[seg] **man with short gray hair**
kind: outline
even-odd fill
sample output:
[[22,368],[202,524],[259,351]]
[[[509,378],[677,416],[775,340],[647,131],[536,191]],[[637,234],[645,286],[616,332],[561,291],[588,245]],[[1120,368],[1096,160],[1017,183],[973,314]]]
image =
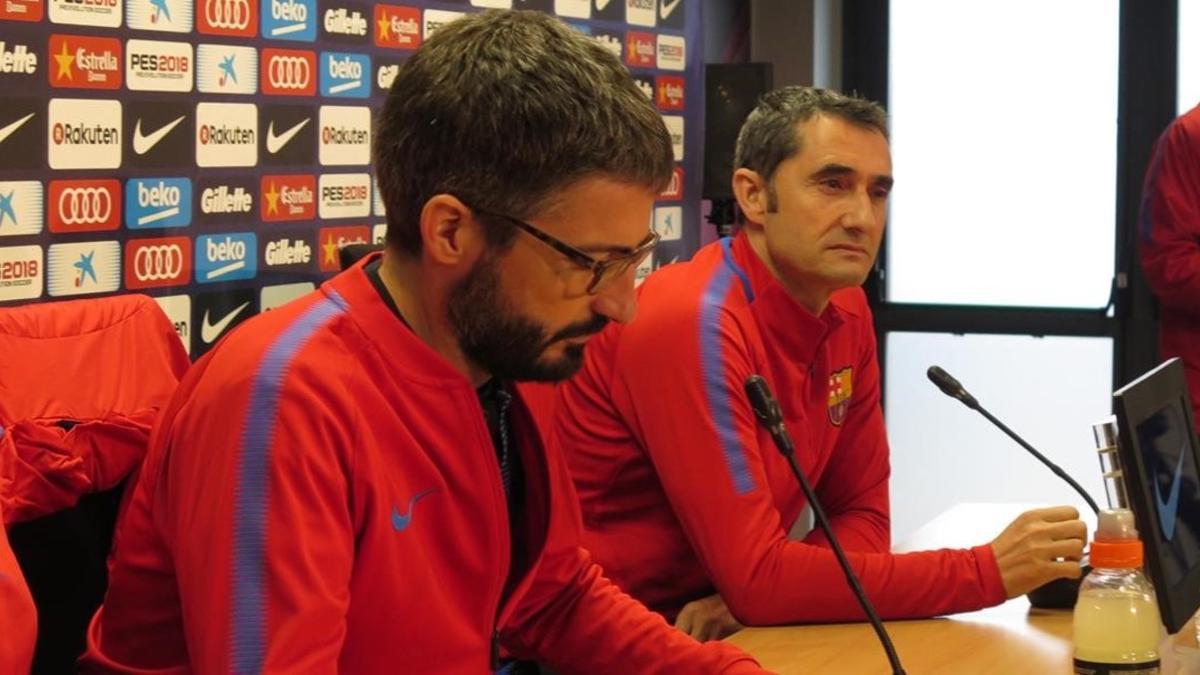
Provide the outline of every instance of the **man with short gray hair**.
[[893,177],[884,111],[872,103],[823,89],[788,87],[766,94],[742,127],[737,146],[732,187],[748,223],[737,235],[702,248],[690,262],[669,266],[651,275],[641,287],[639,320],[607,329],[590,345],[582,372],[559,389],[555,425],[582,499],[586,546],[619,586],[698,639],[720,638],[741,625],[863,620],[823,531],[814,531],[798,542],[787,537],[806,503],[787,463],[757,420],[743,389],[749,376],[762,375],[777,395],[803,471],[807,474],[871,601],[883,618],[921,617],[972,610],[999,603],[1058,577],[1077,577],[1086,530],[1073,507],[1059,507],[1025,513],[993,542],[966,550],[889,554],[888,449],[880,406],[880,381],[871,313],[861,287],[879,250]]

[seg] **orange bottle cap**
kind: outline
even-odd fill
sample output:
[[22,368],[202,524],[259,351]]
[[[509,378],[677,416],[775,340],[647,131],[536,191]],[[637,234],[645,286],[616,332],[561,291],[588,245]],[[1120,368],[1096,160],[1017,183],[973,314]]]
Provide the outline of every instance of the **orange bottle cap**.
[[1098,540],[1093,541],[1090,548],[1090,565],[1094,568],[1140,568],[1143,563],[1143,544],[1139,539],[1106,541]]

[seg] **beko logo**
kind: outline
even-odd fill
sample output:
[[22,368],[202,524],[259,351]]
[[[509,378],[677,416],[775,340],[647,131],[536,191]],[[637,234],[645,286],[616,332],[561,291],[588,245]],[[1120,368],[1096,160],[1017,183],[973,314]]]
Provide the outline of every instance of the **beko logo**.
[[313,259],[313,251],[311,245],[300,236],[285,236],[269,241],[264,248],[264,265],[273,268],[293,268],[309,266]]
[[322,68],[320,82],[321,95],[327,97],[354,98],[367,98],[370,93],[367,77],[371,71],[370,59],[368,55],[326,52],[321,55]]
[[91,89],[120,89],[122,79],[121,62],[121,43],[118,39],[55,34],[50,36],[48,49],[55,63],[50,73],[50,84],[55,87]]
[[463,12],[450,11],[430,9],[426,9],[424,13],[423,36],[423,40],[428,40],[434,32],[448,23],[464,16]]
[[134,290],[156,287],[186,284],[190,279],[192,259],[192,243],[188,237],[170,237],[153,239],[138,239],[127,241],[125,248],[125,285],[127,289]]
[[49,164],[52,169],[72,169],[117,168],[121,165],[121,106],[120,102],[88,99],[51,99],[48,110],[49,151],[48,156]]
[[326,8],[323,15],[323,29],[325,36],[330,39],[358,43],[365,43],[368,33],[368,21],[365,7],[358,5],[344,4],[339,6]]
[[261,181],[262,197],[260,210],[262,219],[266,221],[304,220],[315,218],[316,213],[316,178],[310,175],[263,175]]
[[192,45],[184,43],[138,40],[129,40],[126,45],[126,85],[131,90],[150,91],[188,92],[192,90],[194,61]]
[[262,36],[270,38],[313,42],[316,36],[316,25],[313,19],[316,12],[314,0],[262,0]]
[[312,96],[316,90],[315,82],[316,56],[313,52],[296,50],[264,49],[262,56],[262,89],[264,94],[292,96]]
[[50,0],[49,15],[51,23],[62,24],[69,24],[102,27],[117,27],[121,24],[122,8],[122,0]]
[[199,90],[205,93],[238,94],[254,94],[257,90],[258,54],[253,47],[237,47],[221,45],[203,44],[197,47],[196,83]]
[[199,167],[224,167],[253,166],[257,164],[257,107],[253,104],[209,103],[199,103],[196,108],[197,122],[196,162]]
[[203,3],[197,15],[199,33],[206,34],[251,37],[256,33],[257,6],[253,0],[199,0]]
[[322,165],[367,165],[370,160],[370,134],[371,116],[370,109],[365,107],[321,106],[320,111],[320,141],[319,160]]
[[663,115],[663,120],[671,138],[675,161],[683,161],[684,155],[684,117],[675,115]]
[[43,191],[42,183],[36,181],[0,181],[0,237],[9,236],[36,235],[42,231],[44,222]]
[[626,33],[626,65],[633,67],[653,67],[655,63],[655,38],[653,34],[631,31]]
[[196,240],[196,259],[195,268],[197,281],[203,283],[254,278],[257,270],[256,256],[250,253],[256,251],[256,235],[251,232],[200,236]]
[[632,25],[645,26],[652,27],[656,25],[656,20],[657,0],[625,0],[626,12],[626,22]]
[[422,42],[420,12],[417,8],[380,4],[375,6],[374,17],[375,33],[374,42],[376,46],[406,49],[416,49]]
[[139,178],[129,180],[126,184],[125,198],[126,206],[125,223],[128,228],[133,229],[182,227],[190,224],[191,220],[192,188],[190,178]]
[[57,297],[109,292],[117,290],[121,280],[120,269],[121,265],[120,246],[116,241],[86,242],[50,245],[47,255],[47,283],[49,295]]
[[320,176],[319,183],[320,202],[319,207],[319,217],[323,219],[350,218],[360,218],[369,216],[371,212],[371,179],[369,174],[328,174]]
[[44,283],[43,256],[42,248],[35,245],[0,248],[0,301],[33,299],[42,296]]
[[131,28],[142,30],[183,33],[191,33],[193,25],[193,0],[127,0],[126,13],[126,23]]
[[34,75],[37,71],[39,59],[37,53],[24,44],[10,43],[0,40],[0,74],[29,75]]
[[49,187],[49,197],[47,203],[49,210],[49,230],[54,233],[101,231],[116,230],[120,225],[121,203],[121,183],[115,179],[51,180]]
[[657,67],[664,70],[682,71],[685,67],[685,49],[686,43],[683,37],[667,35],[659,35],[657,43]]

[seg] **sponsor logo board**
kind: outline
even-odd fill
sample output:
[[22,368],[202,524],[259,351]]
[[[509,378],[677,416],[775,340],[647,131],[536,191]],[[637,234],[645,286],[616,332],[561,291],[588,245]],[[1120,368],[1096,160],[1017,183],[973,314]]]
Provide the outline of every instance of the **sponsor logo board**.
[[255,94],[258,86],[258,54],[254,48],[207,44],[200,44],[197,49],[196,86],[199,91],[206,93],[229,94]]
[[58,24],[67,24],[111,28],[120,26],[122,20],[123,0],[48,0],[50,22]]
[[191,351],[191,297],[187,295],[174,295],[154,298],[174,328],[189,355]]
[[263,234],[262,261],[263,271],[311,272],[315,268],[314,262],[317,256],[311,241],[309,232],[295,231],[286,231],[281,233]]
[[125,288],[132,290],[188,284],[192,268],[192,240],[187,237],[168,237],[162,238],[128,240],[125,245]]
[[56,180],[50,182],[47,202],[49,231],[53,233],[66,233],[116,230],[120,227],[122,209],[121,186],[117,179],[76,179],[72,180]]
[[282,306],[315,290],[315,285],[309,281],[287,284],[266,286],[261,289],[260,296],[261,311],[266,312]]
[[371,30],[370,20],[371,12],[367,5],[345,0],[339,0],[330,2],[321,2],[321,37],[331,41],[355,44],[367,44],[369,40],[369,34]]
[[682,233],[682,206],[668,206],[666,207],[655,207],[654,212],[654,229],[659,235],[662,241],[677,241],[681,239]]
[[263,147],[260,156],[262,164],[269,166],[310,165],[314,163],[316,158],[317,129],[316,110],[312,107],[275,105],[260,107],[259,128],[265,130],[262,135]]
[[129,101],[123,106],[124,124],[130,142],[124,154],[126,167],[179,167],[181,160],[190,154],[193,135],[193,110],[191,105],[180,102],[151,101]]
[[49,83],[57,88],[98,89],[113,90],[121,88],[122,79],[122,48],[120,40],[115,38],[54,34],[49,37],[48,52],[53,63],[47,70]]
[[322,52],[320,59],[321,68],[320,77],[320,88],[321,96],[335,98],[367,98],[371,91],[369,79],[372,73],[370,57],[366,55],[334,52]]
[[131,28],[141,30],[181,33],[192,33],[194,11],[193,0],[126,0],[126,23]]
[[197,0],[196,22],[198,32],[203,34],[239,37],[253,37],[257,33],[258,23],[258,0]]
[[426,40],[441,27],[466,15],[462,12],[431,9],[425,9],[423,17],[423,26],[422,37]]
[[43,160],[46,156],[46,121],[44,100],[20,98],[6,98],[0,109],[0,169],[41,169]]
[[656,77],[656,104],[660,109],[669,110],[683,110],[685,105],[684,96],[684,78],[680,76],[664,76]]
[[263,175],[261,179],[261,194],[260,209],[261,219],[268,222],[302,220],[310,220],[316,217],[316,192],[317,186],[315,177],[311,175]]
[[667,128],[671,138],[675,162],[684,160],[684,117],[677,115],[662,115],[664,123]]
[[251,287],[196,294],[192,299],[191,324],[196,334],[193,343],[192,355],[197,358],[203,355],[220,339],[243,322],[257,313],[257,293]]
[[684,71],[686,62],[686,42],[684,38],[679,36],[665,35],[659,34],[657,41],[657,67],[663,70]]
[[38,22],[42,20],[45,10],[45,0],[0,0],[0,20],[30,22]]
[[211,225],[247,221],[256,219],[255,207],[257,190],[257,178],[248,176],[240,177],[199,178],[196,189],[198,195],[196,221],[200,225]]
[[151,229],[183,227],[190,224],[192,212],[192,186],[190,178],[136,178],[127,181],[125,192],[125,224],[128,229]]
[[195,276],[198,283],[211,283],[254,278],[257,272],[257,241],[256,234],[251,232],[204,235],[195,238]]
[[340,271],[339,250],[349,244],[365,244],[371,242],[371,233],[370,228],[365,226],[351,226],[323,228],[319,230],[318,238],[319,254],[319,270],[326,272]]
[[371,215],[371,178],[369,174],[322,174],[319,179],[319,218],[324,219],[353,218],[363,218]]
[[312,51],[267,48],[262,51],[260,80],[262,92],[269,95],[310,97],[315,94],[318,78],[316,54]]
[[190,92],[193,88],[195,63],[192,46],[188,43],[140,40],[128,40],[126,44],[125,61],[125,80],[128,89],[138,91]]
[[39,234],[43,229],[45,220],[44,216],[43,187],[40,181],[0,181],[0,237],[9,236],[23,236]]
[[414,50],[422,44],[422,26],[420,10],[412,7],[383,4],[377,4],[374,9],[373,30],[375,46]]
[[122,158],[122,124],[121,103],[117,101],[88,99],[51,99],[48,108],[48,163],[52,169],[110,169],[120,167]]
[[371,119],[371,110],[366,107],[322,106],[319,113],[320,123],[320,137],[319,160],[322,165],[366,165],[370,163]]
[[257,107],[253,104],[229,103],[205,103],[196,104],[196,162],[199,167],[244,167],[255,166],[258,160],[257,145],[258,132],[257,123]]
[[315,0],[261,0],[261,31],[263,37],[273,39],[311,42],[315,41],[318,16]]
[[58,244],[52,244],[47,251],[47,273],[46,282],[49,296],[59,297],[111,292],[119,288],[121,280],[121,264],[120,245],[115,241],[101,241]]
[[26,246],[0,247],[0,302],[6,301],[35,299],[41,297],[45,282],[43,251],[40,246],[28,245]]

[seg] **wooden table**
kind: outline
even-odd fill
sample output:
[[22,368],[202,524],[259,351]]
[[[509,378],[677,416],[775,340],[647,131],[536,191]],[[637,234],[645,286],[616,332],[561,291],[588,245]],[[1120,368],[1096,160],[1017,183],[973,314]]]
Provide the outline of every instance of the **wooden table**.
[[[908,675],[1024,675],[1071,674],[1071,649],[1072,618],[1070,610],[1034,610],[1022,596],[995,608],[938,619],[884,622]],[[849,624],[746,628],[727,639],[755,656],[765,667],[782,674],[807,673],[854,674],[891,673],[886,659],[869,624]],[[898,551],[971,546],[997,534],[1026,505],[962,504],[943,513],[897,547]],[[1194,628],[1179,634],[1194,636]]]

